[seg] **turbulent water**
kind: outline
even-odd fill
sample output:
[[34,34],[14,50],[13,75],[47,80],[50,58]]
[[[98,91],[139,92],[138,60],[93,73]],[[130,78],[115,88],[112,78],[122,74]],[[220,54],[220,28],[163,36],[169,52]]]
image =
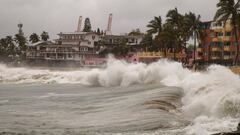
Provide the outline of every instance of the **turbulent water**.
[[108,134],[125,134],[129,135],[133,134],[156,135],[160,134],[205,135],[221,132],[227,132],[236,130],[237,125],[240,120],[240,77],[224,67],[216,65],[212,65],[204,72],[193,72],[182,67],[180,63],[163,60],[148,65],[141,63],[130,64],[123,61],[113,59],[109,59],[107,67],[103,69],[81,69],[73,71],[63,71],[39,70],[27,68],[10,68],[4,65],[0,65],[0,132],[35,134]]

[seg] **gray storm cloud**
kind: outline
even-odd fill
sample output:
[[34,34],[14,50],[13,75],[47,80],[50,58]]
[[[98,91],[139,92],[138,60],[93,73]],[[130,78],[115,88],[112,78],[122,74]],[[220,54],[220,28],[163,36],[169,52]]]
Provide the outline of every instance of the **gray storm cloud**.
[[164,18],[168,10],[177,7],[181,13],[183,13],[191,11],[201,15],[203,21],[210,20],[212,19],[216,10],[216,4],[219,0],[0,0],[0,37],[13,34],[17,32],[17,24],[20,22],[24,24],[24,31],[26,35],[34,32],[39,33],[44,30],[49,32],[53,38],[58,32],[73,31],[76,29],[77,25],[78,16],[82,15],[84,17],[90,17],[93,28],[96,29],[99,27],[101,29],[106,29],[108,16],[109,13],[113,13],[114,17],[113,22],[113,33],[117,34],[121,33],[125,33],[131,31],[132,29],[139,28],[144,31],[149,20],[155,16],[161,15]]

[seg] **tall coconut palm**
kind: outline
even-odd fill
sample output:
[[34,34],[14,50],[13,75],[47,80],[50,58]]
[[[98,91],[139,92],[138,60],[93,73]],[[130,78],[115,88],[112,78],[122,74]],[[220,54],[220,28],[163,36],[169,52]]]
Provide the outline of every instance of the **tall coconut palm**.
[[146,26],[150,29],[147,31],[149,34],[155,34],[159,35],[162,30],[162,21],[161,16],[157,16],[159,17],[154,17],[154,19],[150,21],[148,25]]
[[218,9],[215,15],[214,20],[218,22],[224,22],[224,25],[228,19],[230,19],[232,24],[235,38],[235,40],[237,47],[235,59],[233,60],[233,64],[236,65],[238,64],[239,56],[239,52],[238,35],[238,27],[240,26],[237,26],[239,19],[240,16],[238,15],[240,11],[240,1],[235,2],[235,0],[219,0],[219,3],[217,5]]
[[39,37],[36,33],[32,33],[29,38],[29,40],[31,43],[35,43],[39,41],[40,40]]
[[7,52],[7,47],[8,47],[7,43],[6,38],[2,38],[1,40],[0,38],[0,56],[4,56],[2,57],[6,56]]
[[7,48],[6,49],[7,55],[11,55],[14,56],[16,52],[14,51],[16,51],[16,47],[14,43],[14,38],[13,40],[12,36],[8,36],[4,39],[6,39]]
[[161,43],[162,45],[163,43],[163,48],[165,57],[167,57],[167,51],[170,47],[172,50],[174,47],[173,45],[177,39],[177,37],[173,28],[174,27],[170,25],[172,24],[167,23],[163,25],[163,29],[161,33],[160,34],[159,39]]
[[23,57],[25,57],[25,55],[27,47],[27,39],[23,36],[25,35],[20,34],[16,34],[14,40],[15,38],[15,41],[18,47],[18,53]]
[[183,16],[179,13],[177,8],[176,8],[172,10],[169,10],[166,17],[167,17],[167,18],[166,22],[170,24],[173,28],[177,37],[178,37],[175,42],[174,53],[174,60],[176,57],[176,51],[180,49],[181,47],[181,33],[182,29],[181,31],[183,24]]
[[197,63],[196,62],[196,44],[198,39],[198,42],[201,38],[202,33],[201,26],[200,27],[201,22],[200,20],[201,16],[199,15],[197,16],[193,13],[191,12],[187,14],[186,17],[189,27],[190,25],[189,29],[190,27],[189,31],[191,34],[191,36],[194,40],[194,49],[193,53],[194,51],[193,56],[194,57],[193,64]]
[[141,43],[144,47],[146,52],[147,51],[150,49],[151,51],[153,44],[153,36],[151,34],[147,33],[148,34],[145,34],[142,41],[141,42]]

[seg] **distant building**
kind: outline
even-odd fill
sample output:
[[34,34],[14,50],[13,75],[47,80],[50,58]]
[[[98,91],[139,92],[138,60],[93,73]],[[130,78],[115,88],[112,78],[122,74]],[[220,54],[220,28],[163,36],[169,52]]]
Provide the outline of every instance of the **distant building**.
[[57,35],[59,35],[59,39],[57,39],[55,43],[54,43],[50,41],[44,41],[35,43],[28,46],[27,57],[27,59],[32,60],[38,60],[57,61],[74,62],[80,64],[84,64],[85,60],[89,58],[99,57],[98,56],[97,52],[94,48],[94,45],[100,40],[100,36],[94,33],[72,32],[74,33],[61,33]]
[[141,43],[143,39],[144,35],[105,35],[101,37],[103,38],[102,39],[101,41],[104,45],[105,46],[109,49],[121,44],[125,44],[129,46],[130,50],[132,50],[132,52],[137,52],[142,50],[142,48],[143,48]]
[[[215,63],[220,64],[231,65],[232,64],[234,59],[235,59],[237,47],[232,26],[230,20],[228,20],[224,26],[223,22],[218,23],[213,21],[205,22],[202,23],[203,33],[204,31],[204,36],[202,40],[201,39],[201,43],[197,49],[197,52],[196,57],[198,62],[201,63],[210,63],[208,64]],[[239,43],[240,39],[238,39]]]
[[76,32],[62,32],[58,34],[59,38],[54,41],[56,42],[47,41],[43,41],[32,44],[29,45],[27,51],[27,59],[33,62],[38,61],[42,61],[40,62],[46,61],[49,63],[53,62],[54,63],[62,62],[69,63],[76,63],[80,65],[98,65],[104,63],[107,59],[100,57],[99,53],[104,50],[108,48],[112,48],[117,45],[119,45],[124,42],[125,44],[130,46],[131,50],[138,51],[141,47],[141,43],[144,35],[112,35],[111,29],[112,21],[112,14],[110,14],[108,23],[108,27],[107,29],[108,33],[100,35],[95,32],[82,32],[81,30],[82,20],[82,16],[79,17],[78,26]]

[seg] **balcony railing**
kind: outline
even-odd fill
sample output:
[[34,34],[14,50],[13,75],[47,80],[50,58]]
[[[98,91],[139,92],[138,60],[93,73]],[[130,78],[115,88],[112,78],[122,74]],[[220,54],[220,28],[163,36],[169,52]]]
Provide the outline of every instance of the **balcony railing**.
[[230,56],[224,56],[224,60],[229,60],[233,58]]
[[[137,56],[140,58],[164,58],[165,57],[165,53],[163,52],[140,52],[142,53],[137,53]],[[176,58],[183,58],[187,56],[185,54],[177,53],[175,55]],[[174,53],[167,53],[166,56],[168,58],[174,58]]]
[[233,27],[232,26],[228,24],[228,25],[225,26],[225,31],[230,32],[232,31]]
[[212,56],[211,59],[214,60],[219,60],[220,58],[220,56]]
[[195,59],[199,60],[203,60],[204,59],[203,56],[197,56],[197,58]]
[[214,42],[219,42],[220,41],[219,38],[216,37],[211,40]]
[[203,48],[197,48],[197,52],[203,52]]
[[225,41],[231,41],[231,36],[224,36],[223,39],[223,41],[227,42]]
[[219,47],[213,47],[212,46],[211,51],[221,51],[221,48]]
[[224,30],[222,26],[216,26],[211,28],[216,32],[222,32]]
[[230,51],[230,47],[228,46],[224,46],[224,51]]

